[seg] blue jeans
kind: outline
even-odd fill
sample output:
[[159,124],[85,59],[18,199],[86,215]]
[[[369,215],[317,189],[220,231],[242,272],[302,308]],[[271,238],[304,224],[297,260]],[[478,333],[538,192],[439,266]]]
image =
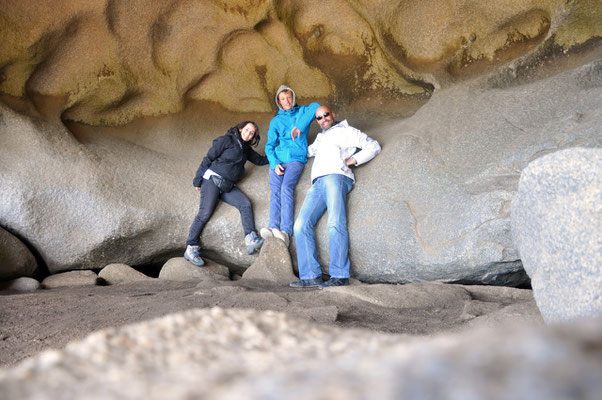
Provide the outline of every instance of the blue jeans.
[[290,236],[293,231],[294,201],[294,191],[305,164],[296,160],[295,162],[284,163],[280,164],[285,168],[284,175],[277,175],[273,169],[269,170],[271,195],[270,196],[269,223],[268,227],[286,232]]
[[314,233],[314,226],[327,209],[328,215],[329,248],[330,256],[329,274],[333,278],[350,278],[350,262],[348,253],[349,243],[346,214],[346,204],[347,194],[351,191],[353,182],[350,178],[340,174],[331,174],[316,179],[314,183],[308,192],[294,226],[299,274],[300,279],[314,279],[323,275],[318,259]]

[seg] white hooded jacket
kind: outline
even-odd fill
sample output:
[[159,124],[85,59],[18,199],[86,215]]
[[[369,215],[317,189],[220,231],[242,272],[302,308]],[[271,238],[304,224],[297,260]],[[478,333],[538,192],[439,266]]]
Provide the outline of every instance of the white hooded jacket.
[[[308,148],[308,157],[315,157],[311,172],[311,179],[312,183],[319,177],[331,174],[341,174],[347,176],[355,182],[354,175],[350,168],[346,166],[345,160],[350,157],[356,160],[356,165],[360,165],[369,161],[381,152],[381,148],[378,142],[372,139],[359,130],[350,126],[346,120],[335,124],[328,129],[318,134],[314,142]],[[360,151],[356,153],[358,147]]]

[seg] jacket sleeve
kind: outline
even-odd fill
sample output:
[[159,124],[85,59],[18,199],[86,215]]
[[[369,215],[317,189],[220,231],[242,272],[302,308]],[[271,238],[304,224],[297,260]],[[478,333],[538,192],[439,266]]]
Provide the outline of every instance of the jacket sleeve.
[[318,147],[323,136],[323,133],[319,133],[313,143],[309,146],[308,147],[307,157],[313,157],[316,155]]
[[203,159],[197,171],[193,180],[193,185],[196,187],[200,187],[202,182],[203,176],[206,171],[211,165],[214,160],[215,160],[223,153],[225,144],[225,136],[214,139],[212,146],[209,150],[207,154]]
[[298,118],[296,122],[296,127],[301,131],[305,133],[309,132],[309,127],[315,118],[315,112],[321,105],[315,102],[303,107],[302,105],[303,109]]
[[346,137],[351,141],[347,144],[361,149],[360,151],[356,153],[352,156],[356,161],[356,165],[360,165],[365,163],[369,161],[379,154],[381,150],[379,143],[375,140],[370,138],[366,134],[355,128],[349,127],[352,131],[352,133]]
[[265,152],[269,162],[271,168],[273,169],[282,162],[277,158],[276,154],[275,149],[279,144],[278,133],[276,129],[276,116],[271,122],[269,127],[267,141],[265,145]]
[[264,165],[268,164],[268,157],[266,156],[262,156],[256,152],[256,151],[251,148],[249,148],[247,157],[249,161],[256,165]]

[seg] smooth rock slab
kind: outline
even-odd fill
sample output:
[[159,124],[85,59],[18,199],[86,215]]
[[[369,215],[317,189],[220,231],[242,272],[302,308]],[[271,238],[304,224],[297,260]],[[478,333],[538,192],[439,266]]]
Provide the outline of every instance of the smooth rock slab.
[[110,264],[103,268],[99,273],[99,277],[103,279],[106,283],[111,284],[115,284],[133,282],[143,280],[151,280],[154,279],[144,274],[125,264]]
[[517,195],[512,206],[512,228],[515,242],[519,249],[524,267],[531,278],[534,296],[544,318],[548,323],[602,314],[602,149],[575,148],[561,151],[541,157],[532,162],[522,172]]
[[229,280],[229,271],[227,267],[204,258],[205,265],[200,267],[195,266],[182,257],[177,257],[167,261],[162,268],[159,274],[159,279],[173,280],[177,281],[198,280],[217,280],[221,281],[225,280]]
[[0,280],[12,279],[22,277],[31,277],[36,271],[38,266],[34,256],[26,246],[15,236],[1,227],[0,228]]
[[76,271],[72,271],[60,273],[46,277],[42,282],[42,288],[51,288],[75,286],[93,286],[98,284],[98,275],[94,271],[88,270],[80,270]]
[[465,290],[456,285],[448,285],[440,283],[416,283],[404,285],[376,284],[368,285],[353,285],[329,288],[323,291],[323,293],[348,295],[367,302],[384,307],[397,308],[441,308],[469,301],[471,297]]
[[466,305],[460,318],[467,321],[466,325],[472,328],[481,327],[485,327],[492,328],[508,326],[512,324],[534,324],[538,322],[544,326],[543,319],[533,299],[532,300],[504,306],[479,303],[474,301]]
[[507,287],[480,285],[459,285],[470,294],[473,299],[488,302],[498,302],[503,304],[518,300],[521,301],[534,301],[532,290]]

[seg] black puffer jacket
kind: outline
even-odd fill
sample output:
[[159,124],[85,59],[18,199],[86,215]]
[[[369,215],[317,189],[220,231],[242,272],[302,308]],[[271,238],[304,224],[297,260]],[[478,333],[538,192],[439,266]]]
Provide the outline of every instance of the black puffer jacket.
[[237,128],[233,126],[226,134],[215,139],[212,146],[202,161],[196,173],[193,183],[194,187],[200,187],[205,172],[210,169],[230,181],[235,183],[241,180],[245,172],[244,165],[247,160],[257,165],[263,165],[268,164],[268,160],[266,156],[262,156],[253,150],[249,143],[242,140]]

